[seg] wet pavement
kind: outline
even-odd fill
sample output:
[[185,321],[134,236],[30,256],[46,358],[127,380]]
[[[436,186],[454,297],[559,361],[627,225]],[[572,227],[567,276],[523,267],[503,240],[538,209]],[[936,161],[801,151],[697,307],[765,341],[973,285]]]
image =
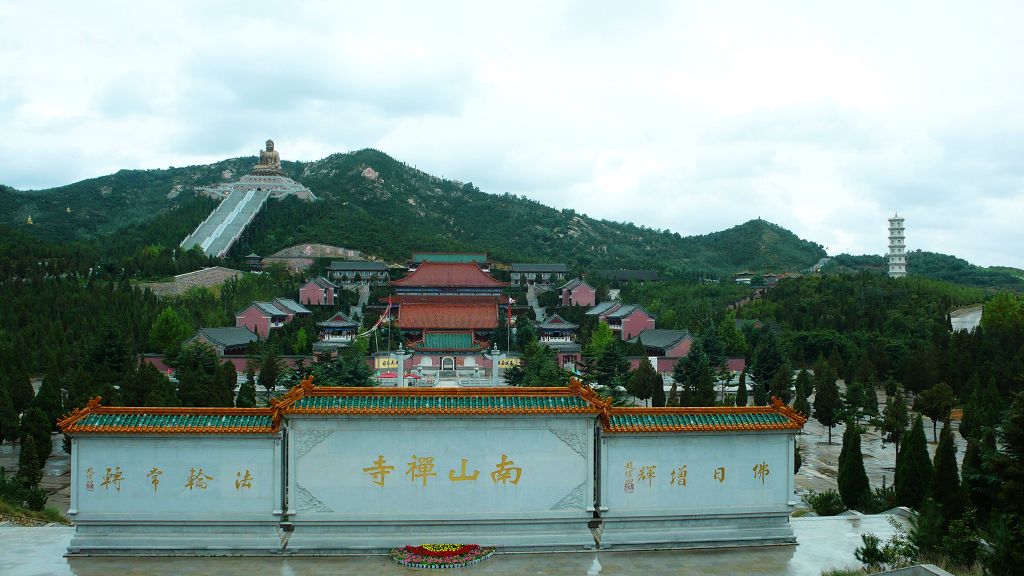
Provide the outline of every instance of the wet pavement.
[[[860,532],[872,532],[885,539],[894,532],[885,515],[858,517],[798,518],[792,521],[798,544],[791,546],[680,551],[613,551],[566,553],[500,554],[477,565],[462,569],[458,573],[477,574],[532,574],[556,576],[571,575],[592,576],[700,574],[710,576],[719,575],[816,576],[824,569],[859,565],[852,552],[860,543]],[[398,566],[385,556],[205,558],[187,557],[117,558],[101,557],[68,559],[63,556],[74,529],[67,527],[27,528],[0,526],[0,539],[4,544],[0,557],[0,574],[7,576],[84,576],[177,575],[181,574],[231,576],[269,575],[292,576],[371,574],[381,576],[413,573],[413,569]]]

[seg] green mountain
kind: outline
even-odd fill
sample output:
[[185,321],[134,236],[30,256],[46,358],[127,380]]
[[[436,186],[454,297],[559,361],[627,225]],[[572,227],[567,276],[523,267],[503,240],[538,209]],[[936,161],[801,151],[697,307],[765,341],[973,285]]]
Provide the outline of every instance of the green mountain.
[[[1024,290],[1024,271],[1008,267],[984,267],[975,265],[955,256],[918,250],[907,253],[907,271],[909,276],[917,276],[964,285],[985,288]],[[887,262],[885,256],[873,255],[858,255],[841,254],[831,259],[823,271],[870,271],[884,274],[887,270]]]
[[[826,255],[822,247],[767,221],[754,220],[721,232],[689,237],[632,224],[595,219],[574,210],[557,210],[521,196],[486,194],[470,183],[441,179],[415,169],[376,150],[363,150],[309,162],[284,162],[288,175],[312,189],[320,201],[311,204],[292,199],[271,203],[236,246],[235,253],[269,253],[301,242],[320,242],[356,249],[400,262],[415,250],[485,250],[499,261],[563,261],[583,269],[612,268],[653,268],[669,274],[722,275],[745,269],[764,272],[805,270]],[[128,170],[48,190],[24,191],[0,188],[0,224],[42,239],[62,241],[114,239],[151,245],[176,246],[183,237],[180,230],[196,226],[208,210],[209,200],[193,195],[194,188],[238,177],[256,161],[252,156],[207,165],[157,170]],[[368,167],[377,174],[363,175]]]

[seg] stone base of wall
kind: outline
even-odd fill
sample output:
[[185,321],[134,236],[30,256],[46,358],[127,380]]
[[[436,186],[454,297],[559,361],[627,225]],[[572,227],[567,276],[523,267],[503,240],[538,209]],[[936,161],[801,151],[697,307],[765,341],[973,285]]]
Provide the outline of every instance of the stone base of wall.
[[429,543],[449,543],[478,544],[482,546],[496,546],[503,550],[527,549],[531,550],[572,551],[595,548],[596,544],[587,519],[546,520],[468,521],[403,522],[398,524],[392,522],[312,523],[295,522],[287,547],[288,553],[383,552],[396,547]]
[[660,517],[630,517],[626,518],[604,517],[600,535],[600,549],[619,548],[704,548],[796,544],[796,539],[787,513],[765,513],[767,514],[736,516],[726,515]]
[[96,523],[78,524],[68,548],[68,555],[248,555],[279,554],[282,549],[282,532],[277,521],[265,523],[188,523],[132,524]]

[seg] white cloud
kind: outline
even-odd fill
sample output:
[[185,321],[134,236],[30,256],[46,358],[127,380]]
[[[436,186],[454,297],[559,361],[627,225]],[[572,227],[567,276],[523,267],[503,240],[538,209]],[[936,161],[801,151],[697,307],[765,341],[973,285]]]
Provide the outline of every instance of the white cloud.
[[680,2],[538,2],[499,6],[475,2],[275,3],[0,3],[0,182],[22,188],[49,187],[126,168],[183,165],[254,153],[267,137],[274,138],[286,159],[314,160],[335,152],[373,146],[431,173],[474,183],[485,191],[519,193],[560,208],[692,234],[720,229],[760,216],[837,251],[878,254],[885,249],[885,218],[896,210],[907,217],[909,246],[959,255],[977,263],[1024,266],[1018,228],[1024,212],[1024,118],[1018,110],[1024,95],[1024,77],[1016,72],[1024,40],[1017,29],[1023,9],[1016,2],[937,7],[931,3]]

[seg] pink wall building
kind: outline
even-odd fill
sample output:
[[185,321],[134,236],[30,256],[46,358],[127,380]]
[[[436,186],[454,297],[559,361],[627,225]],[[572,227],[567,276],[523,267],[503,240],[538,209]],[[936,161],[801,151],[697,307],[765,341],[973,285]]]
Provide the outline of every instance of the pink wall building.
[[617,332],[622,340],[628,340],[638,335],[645,330],[655,328],[655,317],[638,305],[623,305],[614,311],[604,316],[603,319],[614,332]]
[[596,289],[582,280],[577,278],[570,281],[560,288],[561,294],[561,306],[594,306],[596,302]]
[[269,336],[270,330],[284,326],[288,319],[288,313],[271,302],[254,302],[236,315],[236,327],[244,327],[263,339]]
[[324,277],[320,276],[311,279],[299,289],[299,303],[304,305],[325,306],[334,306],[337,302],[337,294],[338,286]]

